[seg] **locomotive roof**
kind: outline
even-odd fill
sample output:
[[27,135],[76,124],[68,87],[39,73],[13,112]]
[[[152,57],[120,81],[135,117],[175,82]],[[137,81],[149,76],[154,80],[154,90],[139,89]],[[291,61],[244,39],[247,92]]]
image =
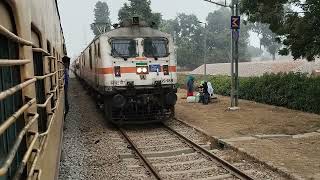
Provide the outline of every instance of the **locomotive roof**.
[[91,41],[86,48],[82,51],[77,59],[82,55],[84,51],[88,49],[96,40],[103,36],[106,36],[110,38],[119,37],[135,38],[142,37],[159,37],[170,38],[171,36],[171,35],[150,27],[132,26],[128,27],[123,27],[111,30],[111,31],[105,33],[98,36]]
[[160,31],[159,30],[148,27],[130,26],[132,27],[123,27],[115,29],[104,34],[101,36],[106,36],[111,38],[114,37],[133,37],[131,38],[140,37],[161,37],[170,38],[171,35]]

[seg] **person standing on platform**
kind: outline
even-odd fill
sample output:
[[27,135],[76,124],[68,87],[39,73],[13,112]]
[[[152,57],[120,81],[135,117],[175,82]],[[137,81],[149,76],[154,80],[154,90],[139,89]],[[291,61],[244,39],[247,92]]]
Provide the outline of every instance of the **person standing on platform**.
[[64,116],[66,117],[66,116],[69,111],[68,93],[68,88],[69,74],[70,58],[68,56],[64,56],[62,59],[64,66],[64,86],[65,102],[65,112]]
[[190,75],[189,74],[187,81],[187,97],[195,95],[193,94],[194,90],[194,77]]

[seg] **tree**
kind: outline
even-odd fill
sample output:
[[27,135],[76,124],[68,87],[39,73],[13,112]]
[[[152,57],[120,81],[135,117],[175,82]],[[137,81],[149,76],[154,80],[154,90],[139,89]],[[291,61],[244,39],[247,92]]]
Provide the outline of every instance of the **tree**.
[[194,68],[202,64],[203,60],[203,39],[203,32],[204,32],[203,28],[199,22],[198,18],[194,15],[189,15],[181,13],[173,20],[163,20],[159,30],[172,34],[175,38],[176,43],[177,47],[177,57],[178,65],[182,67]]
[[129,0],[129,4],[125,3],[124,2],[124,6],[119,10],[118,17],[119,20],[122,21],[126,19],[130,19],[133,17],[139,17],[150,25],[152,25],[154,22],[155,24],[154,28],[158,28],[160,24],[161,20],[161,14],[159,13],[152,13],[151,6],[150,8],[151,2],[150,0]]
[[[256,1],[248,0],[241,0],[241,10],[243,14],[245,14],[250,22],[259,22],[269,24],[271,31],[278,35],[278,41],[283,43],[286,47],[279,51],[283,55],[288,55],[290,51],[294,58],[295,59],[302,58],[306,58],[313,61],[315,57],[320,55],[320,34],[319,36],[320,28],[320,0],[305,0],[302,4],[300,0],[254,0]],[[296,12],[289,8],[290,6],[299,7],[301,12]]]
[[260,39],[260,49],[261,51],[261,46],[264,46],[268,52],[272,55],[273,60],[275,60],[275,57],[281,47],[281,44],[276,41],[277,35],[270,30],[268,24],[256,23],[255,22],[252,26],[252,31],[257,33]]
[[[208,28],[208,51],[209,63],[223,63],[230,62],[231,57],[230,50],[231,37],[230,22],[231,11],[226,8],[220,8],[207,16]],[[250,27],[243,24],[240,31],[239,48],[239,61],[250,61],[250,56],[247,49],[249,41],[249,31]]]
[[[164,31],[173,35],[176,39],[177,51],[178,65],[183,67],[194,68],[202,64],[203,64],[204,52],[204,45],[205,33],[207,37],[206,40],[207,47],[206,60],[207,63],[223,63],[230,62],[231,57],[230,52],[231,31],[230,28],[230,17],[231,13],[230,10],[221,8],[221,9],[209,14],[206,20],[208,25],[205,29],[201,23],[200,25],[198,18],[194,15],[179,14],[174,20],[163,20],[161,25],[160,30]],[[250,61],[250,55],[247,51],[250,27],[245,25],[241,29],[239,48],[240,61]]]
[[276,56],[276,55],[281,47],[281,44],[277,42],[276,41],[276,35],[270,31],[268,32],[270,33],[264,33],[262,38],[261,39],[261,43],[272,56],[273,60],[275,60]]
[[248,53],[249,53],[251,57],[258,57],[262,55],[263,53],[263,51],[259,48],[253,46],[249,46],[248,49]]
[[101,35],[100,34],[110,30],[111,23],[110,18],[109,19],[110,13],[109,8],[106,2],[98,1],[95,5],[94,14],[95,18],[94,23],[91,24],[91,28],[95,36]]

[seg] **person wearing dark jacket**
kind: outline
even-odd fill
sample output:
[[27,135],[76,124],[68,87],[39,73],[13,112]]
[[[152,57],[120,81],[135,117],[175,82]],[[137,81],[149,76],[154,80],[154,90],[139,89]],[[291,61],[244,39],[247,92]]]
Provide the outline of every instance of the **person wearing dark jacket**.
[[70,58],[68,56],[64,56],[62,59],[64,66],[64,87],[65,103],[65,118],[66,116],[69,111],[68,93],[68,88],[69,78],[69,74]]
[[208,91],[208,86],[206,81],[201,81],[200,87],[198,87],[202,89],[202,91],[200,97],[200,102],[201,102],[206,105],[209,103],[210,99],[210,95]]

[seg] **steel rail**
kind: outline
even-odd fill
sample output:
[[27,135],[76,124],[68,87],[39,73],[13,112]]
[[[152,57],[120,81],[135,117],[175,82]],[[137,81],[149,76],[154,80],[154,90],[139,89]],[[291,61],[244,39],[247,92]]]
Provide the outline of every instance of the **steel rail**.
[[165,128],[170,132],[171,132],[176,135],[179,139],[181,139],[187,144],[191,147],[195,149],[197,151],[215,161],[216,161],[222,165],[222,167],[228,171],[235,176],[241,179],[246,180],[251,180],[255,179],[253,178],[242,171],[228,162],[215,155],[197,144],[192,141],[176,131],[170,127],[165,124],[162,123]]
[[118,129],[126,140],[134,150],[139,157],[143,162],[148,169],[149,169],[156,179],[160,180],[162,179],[159,172],[156,169],[150,162],[143,154],[138,148],[136,144],[132,141],[123,129],[119,127],[117,127]]

